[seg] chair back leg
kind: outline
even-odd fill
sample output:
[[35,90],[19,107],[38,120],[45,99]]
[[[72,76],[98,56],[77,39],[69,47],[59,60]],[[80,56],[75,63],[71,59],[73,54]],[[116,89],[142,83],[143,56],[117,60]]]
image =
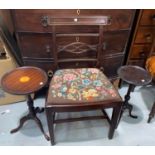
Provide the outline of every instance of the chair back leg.
[[146,122],[150,123],[151,119],[154,117],[155,113],[155,101],[152,107],[151,111],[149,115],[148,121]]

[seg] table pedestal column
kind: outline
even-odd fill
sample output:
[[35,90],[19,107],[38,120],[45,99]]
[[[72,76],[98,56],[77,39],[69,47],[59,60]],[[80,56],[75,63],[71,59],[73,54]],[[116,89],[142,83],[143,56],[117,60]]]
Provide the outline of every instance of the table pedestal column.
[[136,115],[132,115],[132,112],[131,114],[133,107],[133,106],[127,102],[130,100],[130,93],[134,91],[135,85],[131,84],[129,84],[128,90],[126,96],[125,94],[125,99],[122,110],[122,114],[125,110],[126,109],[130,110],[129,111],[129,116],[133,118],[137,118],[137,116]]

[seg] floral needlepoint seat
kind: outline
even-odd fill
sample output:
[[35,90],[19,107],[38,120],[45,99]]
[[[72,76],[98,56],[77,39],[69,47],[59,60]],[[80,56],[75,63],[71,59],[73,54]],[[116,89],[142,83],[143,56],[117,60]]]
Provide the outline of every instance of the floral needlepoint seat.
[[94,102],[108,100],[112,99],[111,100],[115,99],[116,100],[120,100],[120,97],[118,93],[113,86],[106,77],[99,69],[93,68],[85,68],[81,69],[65,69],[56,71],[52,79],[50,86],[48,98],[54,104],[65,103],[67,104],[71,102],[72,103],[78,103],[82,102],[84,104],[90,102]]
[[[72,118],[66,119],[55,119],[55,113],[58,112],[68,112],[85,111],[92,110],[101,109],[104,115],[100,116],[91,116],[92,118],[91,119],[100,119],[102,118],[107,119],[110,125],[109,135],[109,139],[113,138],[114,130],[116,129],[120,114],[122,104],[122,100],[118,92],[111,83],[108,79],[99,69],[95,68],[80,68],[76,69],[65,69],[57,70],[53,76],[52,80],[51,80],[45,106],[46,112],[49,131],[52,145],[54,144],[54,126],[53,128],[54,123],[68,122],[75,121],[90,119],[91,118],[89,117]],[[113,111],[112,116],[110,119],[106,113],[105,108],[113,108]]]

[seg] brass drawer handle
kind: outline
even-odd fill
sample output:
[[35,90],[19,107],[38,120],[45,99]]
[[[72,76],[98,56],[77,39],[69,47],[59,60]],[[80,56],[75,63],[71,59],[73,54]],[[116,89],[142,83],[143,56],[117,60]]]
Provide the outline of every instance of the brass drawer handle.
[[152,16],[152,20],[155,21],[155,14],[153,15]]
[[79,63],[77,61],[75,65],[77,68],[79,65]]
[[107,43],[105,41],[102,45],[102,49],[105,50],[106,50],[107,46]]
[[111,25],[112,23],[112,17],[110,16],[109,15],[108,22],[107,21],[108,25]]
[[47,27],[48,25],[48,16],[42,16],[41,19],[41,23],[43,27]]
[[47,74],[48,74],[49,77],[52,77],[53,75],[53,71],[52,70],[48,70]]
[[79,37],[77,35],[76,40],[76,42],[79,42]]
[[140,58],[145,58],[146,57],[146,53],[144,51],[140,51],[139,54]]
[[80,9],[77,10],[77,15],[80,15]]
[[44,47],[46,48],[46,52],[49,53],[50,53],[50,47],[51,46],[47,45]]
[[145,38],[147,41],[148,42],[150,42],[152,39],[152,35],[151,34],[147,34],[146,33]]
[[[90,19],[92,19],[88,22],[83,22],[85,21],[81,20],[80,21],[81,17],[77,18],[76,17],[74,18],[70,17],[64,18],[54,17],[46,16],[42,16],[41,19],[41,23],[43,27],[51,26],[56,25],[75,25],[73,24],[77,25],[75,24],[88,25],[110,25],[111,23],[111,19],[110,19],[111,17],[109,16],[105,16],[93,18],[89,17],[88,16],[87,20]],[[97,18],[98,20],[95,19]],[[67,21],[65,20],[68,19]]]
[[100,67],[100,69],[103,73],[104,71],[104,67]]

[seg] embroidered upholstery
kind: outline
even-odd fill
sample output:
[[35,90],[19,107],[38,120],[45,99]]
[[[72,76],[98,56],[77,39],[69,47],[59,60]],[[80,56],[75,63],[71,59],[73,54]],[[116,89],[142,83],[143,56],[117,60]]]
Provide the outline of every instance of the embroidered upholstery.
[[52,103],[66,103],[71,102],[75,103],[94,102],[109,100],[121,100],[119,95],[112,84],[111,84],[107,78],[99,69],[93,68],[82,68],[78,69],[69,69],[57,70],[54,75],[51,81],[50,86],[48,97],[51,102],[52,100]]

